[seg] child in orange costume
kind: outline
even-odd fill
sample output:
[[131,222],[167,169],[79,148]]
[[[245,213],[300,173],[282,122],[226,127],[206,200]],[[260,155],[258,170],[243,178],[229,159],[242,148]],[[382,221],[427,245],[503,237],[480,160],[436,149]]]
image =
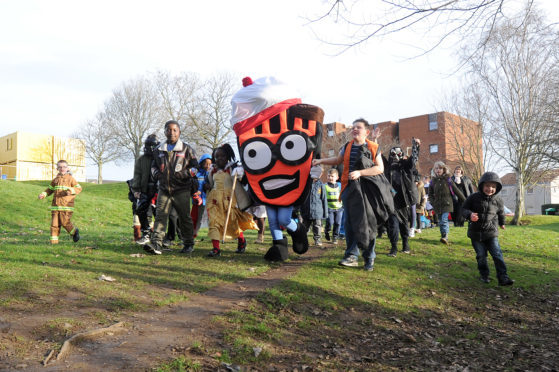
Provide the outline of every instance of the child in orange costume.
[[80,240],[79,229],[74,227],[71,221],[74,208],[74,200],[76,195],[80,193],[82,189],[78,182],[68,173],[68,163],[64,160],[59,160],[57,163],[58,174],[53,180],[47,189],[38,196],[39,199],[43,199],[49,195],[54,194],[51,208],[52,213],[51,226],[51,236],[50,238],[51,244],[57,244],[61,225],[67,232],[71,234],[75,243]]
[[[223,235],[225,221],[231,197],[233,200],[228,222],[226,236],[230,238],[237,237],[238,244],[236,253],[243,253],[246,248],[246,240],[243,234],[243,230],[252,229],[258,230],[258,228],[250,213],[242,211],[237,205],[237,199],[240,199],[239,195],[244,191],[241,185],[236,185],[234,193],[232,187],[234,182],[233,177],[242,177],[242,174],[231,174],[231,170],[236,166],[235,158],[233,149],[227,144],[215,149],[212,158],[213,165],[208,174],[208,179],[205,185],[206,189],[211,190],[207,193],[206,202],[206,207],[208,212],[209,222],[209,226],[208,237],[212,240],[213,250],[207,255],[210,257],[218,257],[221,253],[219,242]],[[246,199],[241,202],[247,207],[249,206],[245,202],[249,200],[247,195]]]

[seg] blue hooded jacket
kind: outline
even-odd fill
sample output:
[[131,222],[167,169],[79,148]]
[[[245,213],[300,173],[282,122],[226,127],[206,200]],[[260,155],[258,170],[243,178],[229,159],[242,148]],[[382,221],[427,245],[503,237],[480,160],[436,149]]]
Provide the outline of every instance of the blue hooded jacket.
[[199,170],[197,174],[198,184],[199,185],[198,189],[201,193],[200,197],[202,198],[203,204],[204,205],[206,205],[206,194],[203,187],[205,183],[206,177],[208,172],[202,168],[202,166],[203,162],[207,159],[211,159],[211,155],[206,153],[201,156],[198,162],[200,166]]

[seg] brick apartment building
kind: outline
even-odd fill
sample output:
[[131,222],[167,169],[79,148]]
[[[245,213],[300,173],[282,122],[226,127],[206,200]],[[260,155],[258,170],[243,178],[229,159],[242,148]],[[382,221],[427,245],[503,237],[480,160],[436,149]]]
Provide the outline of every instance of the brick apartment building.
[[[483,171],[482,164],[482,149],[480,128],[477,122],[446,112],[439,112],[401,119],[374,124],[372,128],[379,128],[380,134],[378,141],[382,152],[387,155],[391,147],[399,145],[407,155],[411,153],[412,138],[419,138],[421,142],[421,148],[418,169],[421,175],[429,175],[435,161],[441,160],[453,169],[457,164],[466,164],[466,174],[476,180]],[[349,128],[342,123],[334,122],[335,123],[324,124],[322,152],[322,157],[330,157],[335,155],[341,146],[351,139]]]

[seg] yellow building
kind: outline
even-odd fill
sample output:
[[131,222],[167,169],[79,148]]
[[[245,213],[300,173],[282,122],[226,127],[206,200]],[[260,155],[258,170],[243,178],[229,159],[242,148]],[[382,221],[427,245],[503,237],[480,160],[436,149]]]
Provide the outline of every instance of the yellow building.
[[78,182],[86,182],[85,165],[85,145],[83,141],[78,139],[22,132],[18,131],[0,138],[0,178],[20,181],[29,180],[52,180],[57,174],[56,166],[57,160],[67,160],[71,173]]

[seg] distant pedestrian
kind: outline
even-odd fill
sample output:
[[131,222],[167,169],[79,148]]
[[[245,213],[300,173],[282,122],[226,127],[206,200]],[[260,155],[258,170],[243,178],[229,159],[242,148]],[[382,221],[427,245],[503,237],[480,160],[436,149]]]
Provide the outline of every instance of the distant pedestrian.
[[332,243],[335,245],[340,237],[340,230],[344,211],[342,203],[340,200],[341,188],[341,183],[337,182],[338,176],[339,174],[337,168],[331,168],[328,172],[326,188],[328,207],[328,218],[326,222],[325,235],[326,240],[330,241],[330,229],[332,232]]
[[[468,177],[463,174],[462,168],[460,165],[455,167],[454,172],[452,179],[464,196],[466,198],[471,194],[475,192],[475,190],[471,181]],[[454,226],[459,227],[464,227],[464,218],[461,212],[461,203],[455,202],[454,205],[454,211],[451,215]]]
[[320,177],[322,173],[322,169],[318,166],[315,174],[311,175],[312,179],[311,188],[309,195],[301,208],[301,215],[303,219],[303,224],[307,231],[312,227],[312,231],[315,245],[320,247],[322,244],[321,237],[322,231],[322,221],[328,217],[328,205],[325,185],[321,182]]
[[448,168],[442,161],[437,161],[434,165],[433,170],[434,176],[431,180],[429,188],[429,200],[433,207],[438,220],[441,236],[440,241],[444,244],[448,245],[449,243],[448,237],[449,231],[449,215],[454,209],[454,198],[458,202],[462,203],[465,199],[462,193],[451,178]]
[[59,239],[60,227],[63,227],[72,237],[74,242],[78,242],[80,239],[79,229],[74,226],[71,221],[74,208],[74,198],[83,190],[80,185],[69,172],[68,163],[64,160],[58,160],[57,165],[58,175],[52,181],[48,188],[43,192],[38,195],[39,200],[53,194],[53,199],[51,208],[51,233],[50,240],[51,244],[59,244]]
[[492,257],[496,270],[499,285],[504,286],[512,285],[514,281],[508,277],[507,270],[499,243],[498,238],[498,227],[505,230],[505,224],[504,203],[498,194],[502,188],[502,184],[498,174],[491,172],[486,172],[481,176],[478,186],[478,191],[470,195],[464,203],[462,207],[462,213],[464,217],[470,221],[468,229],[468,236],[476,253],[476,258],[480,275],[480,280],[485,283],[490,283],[489,272],[489,268],[487,264],[487,256],[488,252]]

